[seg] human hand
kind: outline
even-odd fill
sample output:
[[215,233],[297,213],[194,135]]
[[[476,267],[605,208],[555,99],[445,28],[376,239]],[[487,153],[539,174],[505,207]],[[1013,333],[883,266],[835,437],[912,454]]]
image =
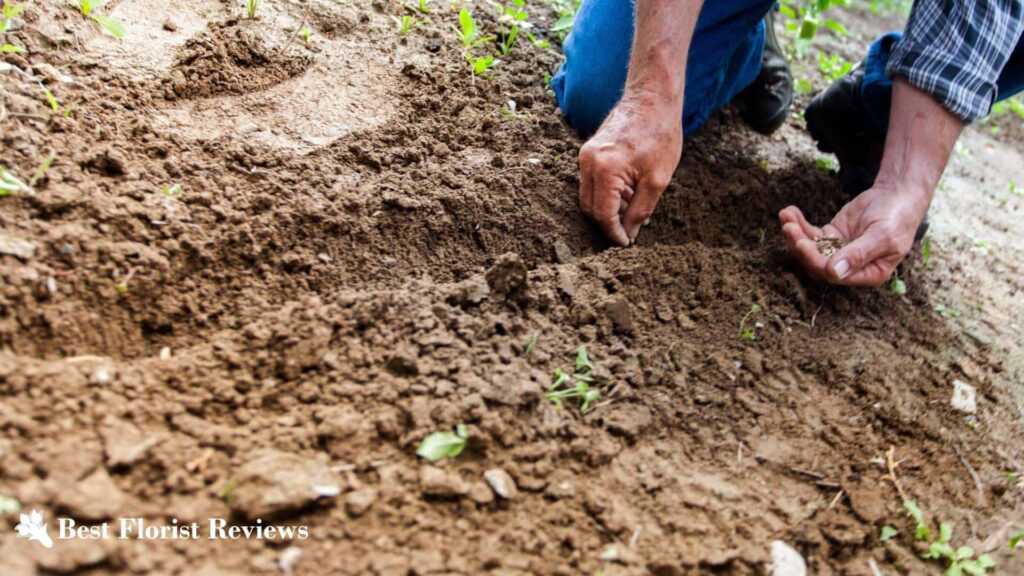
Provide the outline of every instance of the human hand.
[[[818,278],[834,284],[853,286],[881,286],[889,279],[895,268],[910,251],[918,228],[926,215],[931,196],[930,190],[924,192],[901,189],[876,182],[874,187],[862,193],[842,208],[830,224],[818,228],[808,223],[799,208],[791,205],[781,211],[779,217],[790,249],[809,273]],[[824,237],[833,237],[849,242],[830,256],[822,255],[815,241]]]
[[582,211],[596,221],[611,240],[626,247],[636,238],[640,227],[652,214],[660,196],[668,184],[680,159],[683,144],[681,108],[658,98],[627,94],[613,110],[594,136],[580,150],[580,203]]

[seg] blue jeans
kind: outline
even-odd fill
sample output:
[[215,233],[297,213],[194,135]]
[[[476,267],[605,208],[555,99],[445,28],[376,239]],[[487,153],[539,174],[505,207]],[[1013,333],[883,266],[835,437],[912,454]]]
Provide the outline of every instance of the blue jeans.
[[[594,133],[621,97],[624,89],[634,30],[634,3],[630,0],[584,0],[576,16],[574,28],[564,44],[565,61],[552,80],[552,87],[566,121],[585,138]],[[706,1],[698,20],[687,63],[686,90],[684,100],[683,132],[686,137],[697,129],[716,111],[727,104],[755,80],[759,73],[764,43],[763,17],[775,5],[775,0]],[[881,37],[871,45],[865,63],[865,77],[862,93],[871,120],[883,134],[887,131],[892,82],[884,73],[891,47],[902,35],[894,32]],[[998,82],[998,99],[1007,98],[1024,89],[1024,40],[1021,40]]]

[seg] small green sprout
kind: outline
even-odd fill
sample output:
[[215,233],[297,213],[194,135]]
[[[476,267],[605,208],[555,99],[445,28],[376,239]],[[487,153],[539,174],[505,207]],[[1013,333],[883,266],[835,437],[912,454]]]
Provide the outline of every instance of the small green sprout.
[[179,183],[177,183],[169,186],[165,186],[162,190],[162,194],[166,196],[173,197],[180,197],[183,191],[183,186]]
[[941,316],[947,318],[957,318],[960,316],[960,312],[957,308],[948,307],[942,304],[938,304],[933,307],[933,310]]
[[399,17],[395,17],[396,24],[398,25],[398,34],[401,36],[407,36],[413,28],[420,25],[420,21],[416,19],[411,15],[406,14]]
[[60,103],[51,91],[47,89],[44,89],[44,94],[46,98],[49,105],[54,113],[59,113],[60,109]]
[[483,75],[493,67],[496,61],[493,56],[487,56],[479,58],[474,57],[467,53],[466,57],[471,64],[474,75]]
[[17,16],[24,10],[25,6],[24,4],[14,4],[8,0],[4,0],[2,11],[2,25],[0,25],[0,33],[7,33],[13,26],[13,19]]
[[897,529],[889,525],[884,525],[880,531],[879,537],[879,541],[884,542],[889,540],[895,537],[898,533]]
[[18,178],[1,166],[0,167],[0,197],[16,194],[23,192],[31,192],[31,188]]
[[305,43],[309,44],[311,40],[312,35],[312,31],[308,26],[304,26],[300,31]]
[[229,478],[217,493],[217,497],[229,505],[233,503],[234,499],[233,491],[235,490],[236,482],[233,478]]
[[478,38],[478,29],[470,11],[464,8],[459,11],[460,28],[457,30],[459,39],[466,50],[473,48],[494,39],[493,36]]
[[922,555],[923,558],[937,560],[947,564],[947,575],[956,576],[967,574],[971,576],[984,576],[990,568],[996,566],[994,561],[988,554],[983,554],[975,559],[973,547],[965,546],[955,549],[949,544],[953,534],[953,526],[947,523],[941,523],[939,538],[930,543],[928,551]]
[[14,53],[18,54],[27,52],[24,48],[10,44],[4,44],[0,46],[0,53],[5,53],[9,54]]
[[570,374],[560,369],[555,370],[555,379],[551,384],[545,397],[561,410],[564,400],[579,399],[581,413],[588,412],[592,404],[600,397],[600,391],[593,386],[600,382],[601,378],[591,373],[596,368],[591,361],[584,346],[580,346],[577,351],[574,374]]
[[757,339],[756,333],[756,329],[763,327],[763,323],[759,321],[755,322],[752,327],[747,327],[746,323],[751,315],[760,313],[763,310],[759,304],[753,304],[748,312],[743,316],[739,325],[740,339],[744,340],[753,341]]
[[524,350],[523,355],[528,357],[532,355],[536,349],[539,337],[539,333],[535,333],[531,338]]
[[1009,185],[1009,190],[1011,194],[1024,197],[1024,188],[1018,186],[1014,180],[1010,180]]
[[819,70],[825,78],[831,81],[835,81],[849,73],[853,66],[851,62],[847,61],[839,55],[835,54],[829,57],[823,52],[819,52]]
[[260,0],[247,0],[247,14],[249,19],[255,19],[256,17],[257,10],[259,6]]
[[816,158],[816,166],[819,171],[828,172],[835,168],[835,160],[832,158]]
[[931,236],[925,236],[922,243],[922,257],[926,267],[930,268],[931,264],[932,249],[931,244]]
[[529,32],[527,32],[527,37],[533,46],[539,49],[545,49],[550,47],[550,42],[545,40],[539,39]]
[[0,516],[18,513],[21,509],[21,504],[16,498],[0,495]]
[[429,4],[431,0],[418,0],[417,9],[422,13],[429,13],[430,11]]
[[916,523],[915,530],[915,540],[920,541],[926,541],[930,539],[931,530],[925,521],[923,512],[915,501],[908,500],[903,503],[905,508]]
[[1015,551],[1021,541],[1024,540],[1024,527],[1015,533],[1010,537],[1009,543],[1011,551]]
[[519,30],[518,26],[513,25],[508,32],[498,44],[498,51],[500,56],[508,56],[515,46]]
[[464,424],[457,424],[455,433],[441,431],[432,433],[423,440],[415,453],[431,462],[436,462],[445,458],[454,458],[461,454],[466,446],[468,438],[468,432]]
[[891,292],[897,295],[902,296],[907,293],[907,287],[904,281],[898,277],[898,275],[894,274],[891,279],[889,287]]
[[797,78],[794,84],[794,88],[798,93],[803,94],[809,94],[813,92],[814,88],[809,79],[805,77]]
[[757,229],[758,242],[759,244],[763,244],[765,240],[766,234],[766,228],[762,227]]
[[39,181],[43,179],[49,170],[56,158],[56,154],[52,151],[40,164],[36,169],[29,181],[28,187],[34,187]]
[[94,13],[93,10],[101,6],[102,2],[97,2],[94,7],[92,0],[79,0],[79,7],[82,14],[92,19],[112,35],[120,39],[127,33],[123,23],[119,20],[115,18]]

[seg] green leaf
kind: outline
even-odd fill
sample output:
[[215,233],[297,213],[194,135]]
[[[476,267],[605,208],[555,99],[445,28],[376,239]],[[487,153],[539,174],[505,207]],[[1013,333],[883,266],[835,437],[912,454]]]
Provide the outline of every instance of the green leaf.
[[566,31],[572,28],[573,26],[575,15],[573,12],[568,14],[564,14],[557,19],[550,29],[553,32],[559,32]]
[[951,524],[945,523],[941,523],[940,526],[938,542],[943,543],[947,543],[951,540],[953,533],[953,528]]
[[1011,550],[1015,550],[1018,545],[1024,538],[1024,527],[1010,537],[1009,543]]
[[468,434],[464,425],[460,424],[456,429],[456,433],[446,432],[434,432],[427,436],[421,443],[416,454],[432,462],[436,462],[445,458],[454,458],[462,453],[467,443]]
[[879,537],[879,541],[884,542],[891,539],[895,537],[898,533],[897,529],[889,525],[884,525],[881,529]]
[[536,349],[539,337],[539,333],[535,333],[531,338],[525,348],[524,352],[524,356],[531,356]]
[[35,171],[29,181],[29,187],[35,186],[37,182],[43,178],[52,165],[56,157],[55,153],[51,152],[40,164]]
[[92,9],[92,5],[90,0],[80,0],[80,10],[82,14],[87,16],[91,14]]
[[476,26],[472,14],[466,9],[464,8],[459,11],[459,20],[461,28],[461,39],[465,47],[469,47],[471,46],[476,35]]
[[796,19],[796,14],[792,8],[786,5],[779,5],[779,12],[783,15],[789,18]]
[[91,17],[99,24],[111,34],[119,39],[124,37],[126,30],[122,22],[116,18],[94,14]]
[[902,296],[906,294],[907,288],[905,282],[898,277],[894,276],[890,283],[890,290],[895,294]]
[[825,27],[840,35],[847,36],[849,34],[846,28],[839,22],[835,20],[826,20],[823,24]]
[[590,361],[585,346],[580,346],[578,349],[575,364],[575,371],[581,373],[590,372],[594,367]]
[[59,112],[60,106],[59,102],[50,90],[44,88],[44,93],[47,101],[54,113]]
[[26,51],[24,48],[10,44],[3,44],[0,48],[0,52],[5,53],[25,53]]

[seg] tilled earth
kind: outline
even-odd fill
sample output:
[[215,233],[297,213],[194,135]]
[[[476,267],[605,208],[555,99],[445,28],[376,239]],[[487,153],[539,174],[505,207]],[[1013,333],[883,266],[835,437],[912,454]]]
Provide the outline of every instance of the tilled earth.
[[[125,0],[106,7],[127,23],[128,35],[118,42],[66,4],[32,3],[9,38],[29,51],[3,57],[16,68],[0,75],[3,166],[26,179],[51,152],[57,158],[34,192],[0,198],[0,492],[30,509],[92,525],[133,517],[155,526],[225,517],[233,525],[307,527],[308,538],[160,540],[58,541],[51,551],[13,536],[18,514],[0,517],[0,574],[264,574],[290,569],[299,574],[752,574],[764,572],[772,541],[783,540],[804,555],[813,574],[931,573],[940,565],[923,561],[899,492],[919,503],[930,520],[955,524],[954,544],[992,553],[1002,574],[1024,570],[1006,543],[1023,518],[1019,488],[1003,474],[1022,471],[1019,369],[987,335],[961,332],[935,309],[933,300],[985,262],[940,244],[902,267],[909,293],[828,288],[804,277],[786,251],[774,214],[792,202],[822,222],[844,203],[833,173],[820,170],[797,121],[772,140],[752,135],[726,110],[688,143],[683,162],[652,223],[631,249],[609,248],[576,208],[578,138],[564,125],[543,81],[561,57],[524,42],[486,78],[473,77],[452,32],[456,14],[442,2],[405,38],[395,33],[399,4],[323,1],[263,4],[258,21],[245,20],[240,2]],[[585,415],[572,400],[557,408],[545,396],[556,369],[571,369],[582,345],[595,365],[600,397]],[[462,423],[471,439],[463,455],[431,466],[414,455],[424,436]],[[977,387],[978,414],[972,419],[950,407],[954,379]],[[1004,258],[1005,292],[1019,299],[1019,270]],[[485,33],[498,31],[489,5],[474,9]],[[539,3],[529,7],[542,24],[552,18]],[[899,529],[896,538],[879,541],[884,524]],[[57,97],[61,112],[52,112],[43,89]],[[1020,339],[1016,323],[996,335]],[[968,174],[955,182],[986,186]],[[485,477],[502,479],[498,496]]]

